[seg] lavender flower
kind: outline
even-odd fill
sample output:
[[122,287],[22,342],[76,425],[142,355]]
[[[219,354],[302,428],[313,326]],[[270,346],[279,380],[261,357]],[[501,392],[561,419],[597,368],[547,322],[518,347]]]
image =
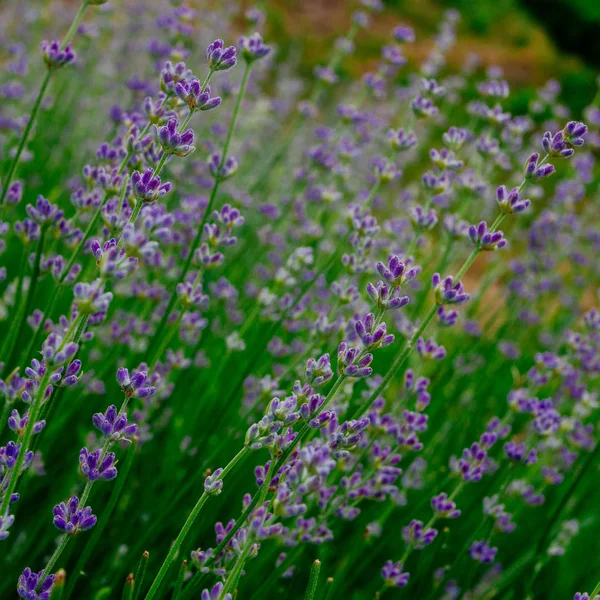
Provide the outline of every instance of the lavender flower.
[[218,468],[210,475],[205,479],[204,485],[204,489],[207,494],[212,495],[219,495],[222,491],[223,486],[223,482],[221,476],[223,472],[223,468]]
[[170,182],[161,183],[161,179],[151,167],[142,174],[137,171],[132,172],[131,180],[133,191],[136,197],[144,202],[153,202],[164,196],[171,191],[172,187]]
[[425,528],[423,522],[413,519],[409,524],[402,529],[402,536],[406,544],[414,546],[417,549],[421,549],[433,542],[437,535],[437,530],[430,528]]
[[539,153],[532,153],[525,163],[524,172],[525,179],[534,182],[539,181],[548,177],[554,173],[555,169],[553,165],[545,163],[543,165],[539,158]]
[[446,493],[440,493],[440,494],[431,498],[431,505],[434,513],[437,518],[443,518],[454,519],[460,517],[461,511],[456,508],[456,504],[451,500],[448,497]]
[[71,536],[75,535],[81,531],[85,531],[90,529],[95,525],[97,520],[96,516],[92,514],[91,507],[79,508],[79,498],[76,496],[72,496],[67,503],[63,502],[55,506],[53,510],[54,517],[53,521],[56,528]]
[[442,280],[441,276],[436,272],[432,277],[432,286],[434,290],[437,304],[455,304],[459,305],[468,301],[470,297],[467,293],[464,292],[462,282],[458,282],[454,285],[454,280],[452,276],[448,276]]
[[[13,409],[7,421],[9,428],[20,437],[23,437],[29,420],[29,411],[26,411],[22,417],[17,409]],[[46,424],[46,420],[41,420],[36,422],[33,428],[33,434],[37,434],[42,431]]]
[[211,98],[211,87],[207,85],[203,91],[200,81],[194,77],[190,82],[184,81],[177,82],[175,85],[175,93],[181,100],[187,104],[190,111],[206,111],[211,110],[217,107],[221,104],[221,98],[217,96]]
[[130,437],[136,434],[137,430],[137,425],[132,423],[128,424],[127,414],[123,413],[119,414],[115,405],[111,405],[107,409],[105,413],[95,413],[92,418],[92,422],[97,429],[112,442],[124,440],[128,441]]
[[134,397],[142,399],[148,398],[154,394],[157,388],[151,386],[143,387],[148,377],[148,373],[141,371],[136,371],[131,378],[128,369],[124,368],[119,368],[117,371],[116,378],[117,382],[121,387],[125,395],[129,397]]
[[270,53],[271,49],[270,47],[263,44],[262,36],[258,33],[255,33],[248,37],[244,36],[240,38],[239,43],[241,48],[241,52],[243,57],[247,63],[251,63],[266,56]]
[[494,562],[497,552],[497,548],[490,547],[488,543],[484,541],[474,541],[469,550],[469,554],[472,559],[483,564],[490,564]]
[[237,64],[236,48],[232,46],[225,47],[224,43],[222,39],[217,39],[207,47],[206,54],[207,61],[209,68],[213,71],[224,71],[232,68]]
[[372,369],[369,365],[372,363],[373,356],[369,353],[362,355],[359,348],[355,347],[351,347],[345,342],[341,342],[338,348],[338,371],[342,374],[351,377],[369,377],[372,373]]
[[52,42],[44,41],[42,42],[41,47],[44,61],[49,69],[58,69],[75,62],[76,56],[72,48],[71,44],[67,44],[62,50],[59,40],[53,40]]
[[385,564],[381,571],[381,575],[384,581],[385,587],[405,587],[408,583],[410,575],[408,572],[403,572],[403,567],[402,563],[398,562],[395,563],[388,560]]
[[[17,587],[17,592],[20,598],[27,600],[49,600],[55,580],[55,575],[46,576],[43,581],[39,582],[44,571],[33,573],[30,568],[25,568],[18,580]],[[36,590],[40,587],[39,591]]]
[[530,200],[526,199],[521,199],[518,188],[514,188],[508,193],[506,186],[503,185],[497,188],[496,198],[501,211],[505,214],[519,213],[527,209],[530,204]]
[[476,226],[474,225],[470,226],[468,234],[473,244],[481,250],[488,251],[494,251],[503,247],[506,246],[507,242],[502,231],[496,231],[492,232],[488,230],[487,222],[482,221]]
[[139,261],[136,257],[127,257],[124,249],[118,247],[117,242],[113,237],[102,245],[95,239],[91,244],[91,249],[102,276],[107,279],[113,277],[118,280],[123,279],[132,273],[137,269]]
[[81,473],[83,474],[88,481],[93,482],[99,480],[109,481],[117,477],[117,470],[115,466],[115,454],[112,452],[103,453],[102,450],[89,451],[86,447],[81,449],[79,459]]
[[386,333],[386,323],[381,323],[377,324],[374,313],[368,313],[364,320],[356,320],[355,325],[355,330],[363,345],[366,350],[370,351],[390,345],[394,340],[394,336]]
[[314,387],[321,387],[331,380],[333,373],[331,367],[329,354],[323,354],[317,361],[313,358],[308,359],[305,370],[305,378],[308,384]]
[[205,589],[201,592],[200,596],[200,600],[232,600],[232,596],[230,593],[222,594],[225,585],[221,582],[217,582],[211,589],[212,590]]
[[177,118],[171,118],[165,126],[158,128],[157,132],[162,148],[167,154],[171,154],[182,157],[189,156],[195,149],[192,145],[194,138],[194,133],[192,129],[188,129],[183,133],[179,134],[177,130],[179,124]]
[[213,153],[209,159],[208,162],[209,171],[214,178],[223,181],[229,179],[237,172],[238,166],[238,162],[236,158],[232,156],[228,156],[222,164],[222,155],[219,153]]

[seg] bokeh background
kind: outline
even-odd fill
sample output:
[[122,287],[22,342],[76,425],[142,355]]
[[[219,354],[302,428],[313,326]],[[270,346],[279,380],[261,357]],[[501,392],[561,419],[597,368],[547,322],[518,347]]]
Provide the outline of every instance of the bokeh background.
[[[371,68],[379,57],[382,40],[386,40],[393,25],[401,21],[413,26],[417,33],[417,42],[405,50],[412,59],[424,58],[431,47],[432,41],[444,11],[451,7],[459,10],[462,16],[457,42],[449,54],[449,66],[461,66],[469,54],[476,53],[485,64],[501,66],[516,93],[511,94],[512,107],[506,107],[517,114],[534,95],[535,89],[552,77],[562,84],[562,99],[576,114],[584,108],[595,94],[597,73],[600,66],[600,1],[590,0],[386,0],[384,13],[374,16],[369,30],[361,34],[360,51],[344,62],[347,77],[355,76]],[[322,62],[334,40],[344,33],[355,3],[344,0],[278,0],[256,3],[268,13],[267,28],[271,38],[276,39],[288,55],[297,53],[301,56],[300,70],[310,77],[314,65]],[[251,2],[242,2],[241,6],[251,6]]]

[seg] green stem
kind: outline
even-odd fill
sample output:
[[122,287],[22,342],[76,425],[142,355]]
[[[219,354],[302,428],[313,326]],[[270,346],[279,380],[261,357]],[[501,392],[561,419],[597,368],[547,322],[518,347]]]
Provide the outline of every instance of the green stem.
[[86,9],[89,4],[89,0],[83,0],[77,13],[63,40],[61,45],[61,49],[64,49],[71,41],[75,35],[79,26],[81,22]]
[[42,572],[42,574],[38,581],[39,581],[38,585],[41,585],[45,578],[53,572],[52,570],[57,561],[66,547],[71,537],[67,534],[64,534],[61,539],[57,547]]
[[[177,537],[173,543],[154,580],[146,596],[146,600],[151,600],[156,594],[171,564],[175,558],[180,548],[210,495],[204,492],[200,497],[185,522]],[[248,447],[243,447],[224,469],[219,478],[222,480],[249,451]]]
[[596,596],[596,595],[600,594],[600,582],[598,582],[590,595],[590,600],[595,600]]
[[477,247],[473,249],[473,250],[454,278],[455,283],[460,282],[462,278],[475,261],[477,257],[481,250]]

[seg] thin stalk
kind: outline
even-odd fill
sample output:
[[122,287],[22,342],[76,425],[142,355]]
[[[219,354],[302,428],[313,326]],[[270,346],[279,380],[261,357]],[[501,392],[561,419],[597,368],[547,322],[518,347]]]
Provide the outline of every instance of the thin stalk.
[[[185,263],[179,278],[180,282],[184,281],[190,268],[196,250],[200,244],[201,239],[205,225],[212,211],[213,206],[215,202],[221,180],[218,176],[215,180],[211,193],[208,204],[205,210],[196,235],[189,250],[188,256]],[[238,117],[243,97],[247,86],[251,65],[247,63],[245,68],[236,103],[234,108],[218,170],[220,172],[226,160]],[[170,297],[165,311],[149,345],[148,348],[156,347],[159,340],[162,334],[177,300],[177,293],[175,285],[173,291]],[[155,354],[149,362],[153,363],[157,358]]]
[[132,572],[127,577],[123,589],[122,596],[122,600],[132,600],[134,592],[135,584],[135,579]]
[[51,574],[54,566],[64,550],[72,536],[67,535],[69,534],[64,534],[61,539],[57,547],[42,572],[41,577],[39,577],[39,586],[43,582],[46,577]]
[[[204,492],[200,497],[185,522],[177,537],[173,543],[156,576],[146,596],[146,600],[151,600],[156,594],[170,566],[193,525],[210,495]],[[224,469],[219,478],[222,480],[249,451],[245,445],[228,464]]]
[[61,49],[64,49],[71,41],[75,35],[80,24],[86,9],[89,4],[89,0],[83,0],[78,11],[61,44]]

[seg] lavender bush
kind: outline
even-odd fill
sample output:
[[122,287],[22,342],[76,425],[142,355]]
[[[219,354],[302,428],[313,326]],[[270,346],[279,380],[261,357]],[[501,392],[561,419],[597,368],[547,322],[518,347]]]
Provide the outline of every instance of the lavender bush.
[[5,53],[0,81],[0,282],[0,530],[1,598],[103,599],[362,598],[487,599],[600,598],[600,567],[595,559],[598,533],[598,425],[600,354],[598,179],[595,155],[600,147],[598,95],[582,115],[569,114],[554,80],[539,90],[526,111],[511,113],[511,86],[498,67],[484,68],[470,57],[458,73],[446,64],[459,28],[460,14],[447,10],[423,60],[407,49],[419,38],[408,24],[391,22],[376,65],[355,81],[344,68],[382,6],[379,0],[358,1],[346,31],[308,79],[297,77],[295,59],[268,39],[264,11],[211,3],[78,1],[48,22],[43,12],[9,2],[0,33]]

